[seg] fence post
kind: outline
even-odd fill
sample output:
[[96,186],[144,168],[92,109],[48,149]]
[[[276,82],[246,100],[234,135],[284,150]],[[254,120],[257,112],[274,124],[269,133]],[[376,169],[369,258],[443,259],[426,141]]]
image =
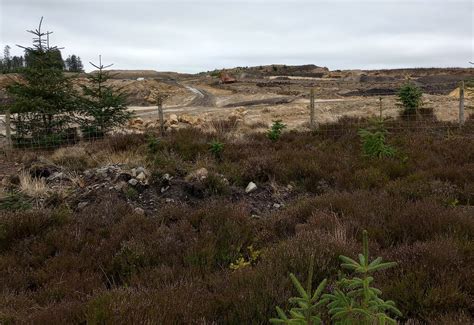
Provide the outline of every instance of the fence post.
[[158,111],[159,115],[160,123],[160,128],[161,136],[164,136],[165,132],[164,120],[163,111],[163,105],[162,107],[163,101],[163,99],[160,95],[157,100]]
[[459,94],[459,126],[461,127],[464,123],[464,81],[461,81],[459,88],[460,89]]
[[5,115],[5,121],[6,135],[7,145],[10,149],[12,147],[11,130],[11,114],[9,109],[7,109]]
[[315,116],[315,94],[314,89],[311,89],[310,94],[310,127],[313,131],[316,127]]
[[380,121],[383,121],[383,99],[380,95],[379,97],[379,117]]

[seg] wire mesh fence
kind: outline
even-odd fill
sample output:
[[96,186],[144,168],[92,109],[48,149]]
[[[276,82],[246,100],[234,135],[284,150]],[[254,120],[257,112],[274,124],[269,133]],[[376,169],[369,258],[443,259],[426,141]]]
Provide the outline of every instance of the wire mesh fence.
[[[370,127],[374,122],[383,121],[385,128],[391,132],[425,131],[435,134],[445,134],[451,132],[470,135],[474,134],[474,88],[472,83],[466,83],[465,88],[459,83],[450,81],[441,83],[431,83],[430,86],[441,86],[448,89],[459,89],[440,95],[424,94],[423,105],[414,111],[407,113],[398,101],[395,90],[391,89],[384,91],[390,83],[385,82],[371,83],[371,87],[358,90],[358,96],[338,96],[338,98],[318,98],[318,91],[308,92],[309,102],[302,103],[308,113],[301,113],[299,126],[315,129],[320,134],[337,136],[347,134],[356,134],[358,129]],[[33,132],[22,132],[22,124],[27,122],[22,120],[22,114],[0,113],[0,149],[14,148],[27,150],[32,149],[52,149],[64,146],[70,146],[82,142],[88,142],[101,140],[109,134],[143,132],[144,127],[128,126],[116,127],[109,133],[96,128],[82,128],[72,122],[62,123],[61,116],[54,116],[50,124],[43,119],[52,118],[47,116],[40,116],[39,120],[28,120],[28,123],[37,123]],[[158,109],[147,117],[161,122],[165,117]],[[231,113],[236,107],[231,109],[222,107],[223,112]],[[161,123],[153,123],[155,129],[160,129]],[[288,118],[295,118],[290,111]],[[48,124],[50,128],[40,127]]]
[[440,98],[432,99],[422,107],[412,112],[404,112],[404,109],[396,102],[395,98],[389,97],[381,98],[365,98],[349,101],[316,103],[315,115],[315,119],[318,123],[316,127],[319,131],[334,132],[343,129],[356,129],[365,126],[372,121],[384,121],[387,128],[395,130],[400,129],[415,129],[458,128],[471,118],[472,113],[465,108],[464,118],[460,121],[459,114],[459,99]]

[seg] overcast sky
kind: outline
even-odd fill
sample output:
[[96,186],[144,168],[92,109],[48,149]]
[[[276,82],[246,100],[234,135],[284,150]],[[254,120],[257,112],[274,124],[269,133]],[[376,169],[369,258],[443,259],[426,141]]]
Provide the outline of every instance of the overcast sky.
[[222,0],[169,1],[145,0],[0,0],[0,46],[12,45],[12,54],[22,54],[15,44],[27,45],[31,43],[31,35],[24,30],[36,28],[41,16],[44,16],[44,28],[55,32],[51,38],[53,44],[63,47],[63,57],[73,53],[81,57],[87,70],[91,70],[86,61],[95,60],[101,53],[106,63],[113,62],[116,69],[151,69],[163,71],[198,72],[227,67],[273,64],[314,64],[336,69],[419,67],[466,67],[473,59],[474,9],[472,0],[367,0],[363,1],[347,0],[310,1],[298,0],[275,1],[271,0],[234,1]]

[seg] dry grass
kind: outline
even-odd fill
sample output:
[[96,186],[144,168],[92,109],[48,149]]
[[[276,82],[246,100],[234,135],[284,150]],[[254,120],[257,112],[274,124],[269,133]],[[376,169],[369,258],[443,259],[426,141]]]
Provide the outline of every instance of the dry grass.
[[137,149],[133,149],[128,151],[122,151],[118,152],[110,151],[101,152],[94,156],[96,158],[100,165],[121,164],[131,167],[142,166],[146,166],[147,163],[146,156],[141,150]]
[[1,185],[0,188],[0,200],[6,197],[7,195],[6,191],[5,190]]
[[337,243],[342,244],[342,245],[347,244],[347,230],[342,221],[338,217],[336,213],[332,213],[332,214],[334,218],[334,229],[332,235]]
[[237,128],[239,123],[236,116],[229,116],[229,118],[225,119],[215,119],[210,121],[209,123],[211,127],[215,130],[216,134],[220,137],[224,137],[231,133],[235,132]]
[[78,145],[79,146],[67,147],[58,149],[52,154],[51,159],[55,164],[62,166],[70,170],[77,171],[82,171],[89,168],[93,167],[97,165],[97,161],[92,155],[85,147]]
[[61,167],[65,168],[65,170],[76,174],[90,168],[114,164],[126,165],[131,167],[142,166],[146,166],[146,154],[143,150],[142,146],[144,140],[133,135],[120,135],[92,144],[87,147],[80,145],[58,149],[52,154],[50,158],[53,163]]
[[50,190],[46,183],[46,181],[42,178],[32,178],[28,171],[23,171],[19,173],[20,187],[20,191],[24,194],[34,199],[41,199],[47,197]]

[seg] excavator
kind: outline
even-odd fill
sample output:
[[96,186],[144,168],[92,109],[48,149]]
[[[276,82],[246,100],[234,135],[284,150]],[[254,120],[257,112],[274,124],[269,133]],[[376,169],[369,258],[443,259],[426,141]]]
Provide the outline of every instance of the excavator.
[[220,74],[220,82],[223,84],[229,84],[237,82],[237,79],[233,77],[230,76],[227,72],[223,70]]

